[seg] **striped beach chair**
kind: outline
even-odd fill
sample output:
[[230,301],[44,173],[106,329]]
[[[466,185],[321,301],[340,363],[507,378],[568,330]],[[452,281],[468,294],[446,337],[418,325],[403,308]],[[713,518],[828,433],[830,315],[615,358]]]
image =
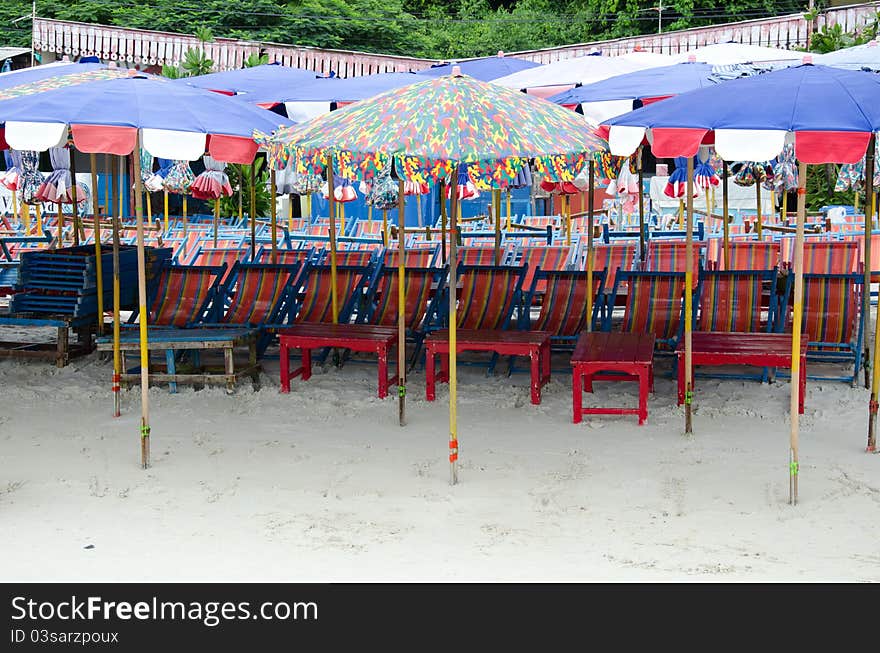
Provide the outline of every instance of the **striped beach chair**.
[[228,276],[223,288],[226,301],[219,306],[226,306],[215,322],[221,325],[256,326],[277,325],[281,323],[289,297],[291,288],[300,270],[299,264],[287,265],[237,262]]
[[458,278],[460,286],[457,305],[457,326],[463,329],[481,329],[492,330],[508,328],[515,309],[522,305],[523,283],[528,266],[485,266],[458,264]]
[[701,271],[698,295],[698,330],[703,331],[732,332],[754,332],[765,331],[770,332],[773,328],[776,308],[775,293],[771,295],[771,304],[768,308],[767,317],[763,318],[762,296],[764,287],[775,288],[776,270],[757,269],[753,270],[719,271]]
[[[685,272],[624,271],[620,270],[616,278],[614,296],[621,286],[625,285],[627,289],[624,315],[621,327],[622,332],[639,333],[655,333],[655,347],[662,351],[674,351],[683,328],[683,302],[685,282]],[[605,330],[611,330],[610,316],[605,322]]]
[[[176,327],[181,328],[193,323],[202,322],[206,317],[219,291],[221,280],[227,272],[226,265],[212,266],[183,266],[166,262],[148,288],[148,326],[153,327]],[[135,312],[129,319],[129,323],[134,323],[137,316]]]
[[536,319],[529,323],[528,314],[524,314],[520,327],[538,331],[548,331],[551,335],[551,343],[572,347],[579,336],[587,327],[587,298],[592,297],[591,321],[594,329],[598,329],[600,312],[599,306],[605,279],[604,269],[594,273],[592,289],[588,288],[586,276],[581,271],[566,271],[537,269],[534,273],[526,306],[530,305],[539,285],[545,287],[540,312]]
[[[288,316],[288,323],[333,323],[331,269],[329,265],[306,265],[301,276],[297,289],[297,300],[291,304]],[[342,324],[349,323],[353,315],[361,315],[365,305],[370,299],[379,266],[357,266],[341,265],[336,268],[336,283],[338,306],[338,323]]]
[[767,241],[733,240],[729,242],[729,265],[725,267],[721,239],[712,239],[719,241],[717,254],[714,269],[719,270],[768,270],[777,269],[780,262],[780,245],[778,241]]
[[[423,268],[435,267],[440,265],[440,243],[436,244],[427,244],[427,246],[418,246],[405,249],[404,256],[405,258],[404,267]],[[396,247],[389,247],[384,250],[382,258],[384,267],[397,267],[399,259],[399,249]]]
[[[658,240],[649,240],[647,246],[646,270],[657,272],[686,272],[686,242],[682,240],[660,239]],[[693,241],[693,272],[695,280],[702,266],[701,261],[702,242]]]

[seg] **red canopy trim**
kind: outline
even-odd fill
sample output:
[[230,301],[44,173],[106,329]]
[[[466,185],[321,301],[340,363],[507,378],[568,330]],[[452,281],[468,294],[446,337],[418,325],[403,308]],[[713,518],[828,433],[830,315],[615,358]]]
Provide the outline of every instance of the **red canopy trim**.
[[5,127],[0,127],[0,150],[5,150],[9,149],[9,146],[5,139]]
[[220,135],[208,135],[208,152],[214,159],[228,163],[247,164],[251,164],[253,161],[258,149],[257,143],[252,139],[238,136]]
[[674,128],[652,128],[653,141],[651,149],[654,156],[662,158],[672,158],[680,156],[690,157],[696,155],[708,132],[704,129]]
[[797,131],[795,139],[795,154],[797,159],[802,162],[808,164],[841,163],[857,163],[865,154],[871,136],[871,132],[867,132]]
[[90,153],[101,153],[117,155],[127,155],[134,151],[137,143],[137,128],[131,127],[73,124],[71,128],[74,143],[79,152]]

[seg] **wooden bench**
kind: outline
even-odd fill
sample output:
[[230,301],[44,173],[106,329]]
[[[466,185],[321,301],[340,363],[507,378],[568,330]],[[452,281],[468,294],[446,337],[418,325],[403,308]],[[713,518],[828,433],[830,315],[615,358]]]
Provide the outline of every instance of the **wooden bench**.
[[[457,333],[456,353],[467,351],[487,351],[505,355],[524,356],[531,359],[531,402],[536,405],[541,403],[541,387],[550,380],[550,333],[542,331],[468,330],[459,329]],[[426,357],[426,400],[431,401],[435,400],[435,382],[449,382],[449,332],[445,329],[430,333],[425,341]],[[441,372],[439,376],[435,374],[435,359],[436,355],[441,355]]]
[[[572,369],[573,423],[580,423],[584,414],[638,415],[640,426],[647,419],[647,403],[649,391],[653,391],[653,356],[655,340],[654,334],[621,333],[617,332],[591,332],[580,335],[571,359]],[[600,407],[582,408],[583,391],[592,392],[593,380],[622,381],[639,381],[639,405],[637,409],[609,407],[605,408]]]
[[[33,313],[12,314],[3,310],[0,314],[0,326],[25,327],[52,327],[57,329],[56,342],[0,341],[0,357],[19,358],[36,358],[54,361],[57,367],[65,367],[72,358],[89,354],[94,348],[94,334],[96,330],[97,316],[74,317],[67,315],[52,315]],[[70,343],[70,332],[71,328],[77,336],[77,343]]]
[[[695,331],[692,335],[692,365],[752,365],[760,367],[774,367],[791,368],[792,334],[757,332],[705,332]],[[806,356],[808,340],[807,334],[803,334],[801,340],[799,380],[799,413],[803,414],[806,385]],[[685,372],[684,339],[676,352],[678,360],[678,405],[684,404],[685,399]]]
[[[300,375],[303,381],[310,379],[312,370],[311,350],[317,348],[340,347],[359,352],[375,352],[378,356],[378,398],[387,397],[389,387],[397,382],[397,376],[388,377],[388,351],[398,342],[398,327],[357,324],[306,323],[296,326],[277,329],[280,345],[280,361],[281,393],[290,392],[290,378]],[[290,371],[289,354],[290,348],[299,348],[302,353],[302,365],[295,370]]]
[[[227,392],[232,393],[239,377],[250,376],[255,387],[259,386],[260,365],[257,359],[257,340],[261,329],[244,327],[194,328],[174,328],[152,327],[148,329],[148,351],[166,351],[166,373],[149,373],[149,382],[168,383],[171,392],[177,392],[177,384],[226,384]],[[140,371],[128,372],[125,354],[132,352],[140,352],[139,328],[125,328],[120,335],[120,347],[122,370],[120,381],[124,384],[139,383]],[[201,352],[207,350],[223,350],[224,366],[216,371],[201,364]],[[193,367],[201,371],[195,373],[178,373],[175,353],[179,350],[191,351],[193,358]],[[249,355],[246,367],[236,372],[233,354],[235,347],[247,347]],[[109,335],[98,339],[97,346],[98,351],[113,351],[113,339]]]

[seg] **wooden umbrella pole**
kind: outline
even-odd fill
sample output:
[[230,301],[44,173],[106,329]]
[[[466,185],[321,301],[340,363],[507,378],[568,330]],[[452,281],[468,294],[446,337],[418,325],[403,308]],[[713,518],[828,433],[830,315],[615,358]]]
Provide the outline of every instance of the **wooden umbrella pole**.
[[372,224],[373,216],[373,206],[372,202],[371,202],[367,204],[368,214],[367,219],[368,217],[368,223]]
[[75,157],[75,151],[73,146],[69,146],[70,165],[71,175],[71,195],[72,217],[72,221],[74,233],[74,246],[79,246],[80,242],[80,227],[78,211]]
[[399,249],[398,264],[398,383],[399,423],[401,427],[406,425],[406,294],[405,271],[405,205],[404,182],[402,178],[398,180],[398,245]]
[[756,227],[758,239],[762,241],[763,233],[762,217],[761,196],[761,185],[760,181],[756,180],[756,202],[757,206],[756,221]]
[[866,389],[871,389],[871,378],[869,372],[872,363],[870,341],[871,328],[870,307],[870,293],[872,270],[872,248],[871,236],[873,229],[872,197],[873,191],[873,177],[875,165],[875,145],[876,137],[872,134],[866,153],[865,176],[866,181],[865,190],[864,262],[864,276],[862,298],[862,309],[863,331],[866,335],[864,346],[864,384]]
[[443,265],[445,265],[447,261],[446,243],[447,239],[447,210],[445,190],[446,188],[446,183],[441,180],[439,189],[440,195],[441,227],[441,260]]
[[38,201],[34,204],[36,216],[36,231],[37,235],[43,235],[42,209],[42,204]]
[[60,199],[57,203],[57,247],[64,247],[63,236],[64,218],[62,206]]
[[238,211],[239,225],[241,225],[244,219],[243,204],[243,169],[242,165],[238,165]]
[[213,231],[213,246],[216,248],[218,245],[218,237],[219,225],[220,211],[219,196],[214,201]]
[[593,235],[594,213],[595,164],[592,156],[589,161],[589,194],[587,199],[588,203],[588,222],[587,245],[587,285],[586,308],[586,329],[588,332],[592,331],[593,293]]
[[[135,179],[135,195],[137,199],[135,205],[137,237],[138,288],[140,363],[141,395],[142,420],[141,425],[141,463],[144,470],[150,466],[149,382],[148,315],[147,307],[146,278],[146,263],[144,233],[144,222],[143,207],[140,201],[142,187],[140,158],[136,152],[133,158],[133,175]],[[139,151],[141,137],[138,131],[138,148],[135,152]]]
[[[31,235],[31,227],[30,212],[29,205],[23,202],[22,203],[20,209],[20,220],[24,225],[24,231],[25,235]],[[13,195],[14,195],[16,191],[13,191]]]
[[420,227],[424,226],[421,207],[421,195],[419,192],[416,196],[416,203],[417,217],[418,219],[416,224]]
[[96,265],[97,309],[97,335],[103,335],[104,320],[103,289],[102,256],[99,211],[97,193],[98,182],[97,181],[97,163],[96,156],[93,152],[90,157],[92,197],[93,227],[95,243]]
[[12,194],[12,213],[20,220],[21,218],[19,212],[17,197],[17,191],[13,189]]
[[643,146],[640,145],[637,151],[638,190],[639,229],[639,256],[641,261],[645,261],[646,255],[645,230],[644,196],[643,183]]
[[729,251],[729,208],[728,185],[729,180],[728,173],[728,165],[725,160],[722,164],[722,208],[723,230],[723,252],[724,270],[730,270]]
[[164,225],[164,229],[167,235],[169,228],[169,194],[167,190],[163,190],[163,203]]
[[[457,238],[454,232],[450,239],[450,262],[448,291],[449,299],[448,315],[449,359],[449,441],[450,483],[454,486],[458,481],[458,468],[457,463],[458,455],[457,420],[457,275]],[[450,209],[453,216],[457,215],[458,207],[458,194],[456,188],[451,195]]]
[[255,181],[255,176],[256,158],[249,167],[249,198],[250,202],[249,207],[249,218],[251,237],[251,253],[252,261],[256,261],[256,204]]
[[383,243],[386,247],[390,246],[389,234],[388,231],[387,210],[382,210],[383,220],[383,232],[382,230]]
[[493,216],[495,237],[494,238],[494,259],[496,267],[501,265],[501,231],[500,208],[500,190],[492,190],[492,209]]
[[788,189],[784,188],[782,196],[781,213],[781,223],[785,224],[787,217],[787,205]]
[[271,241],[271,263],[277,264],[277,223],[276,172],[273,167],[270,172],[270,223]]
[[187,206],[188,194],[183,192],[182,201],[182,212],[183,232],[184,238],[186,238],[187,232],[187,216],[188,218]]
[[290,193],[288,196],[288,230],[293,232],[293,217],[294,219],[293,212],[294,214],[293,207],[293,203],[294,193]]
[[[120,243],[119,232],[121,216],[113,210],[114,204],[108,197],[108,203],[113,224],[112,245],[113,279],[113,350],[114,370],[112,387],[114,395],[114,417],[119,417],[121,413],[120,399],[121,365],[120,338],[120,264],[119,257]],[[120,168],[120,160],[113,156],[112,165],[113,186],[118,190],[119,186],[117,182]],[[121,210],[121,201],[116,208]]]
[[[876,145],[874,136],[872,136],[866,155],[866,190],[865,207],[866,211],[865,234],[865,279],[863,292],[865,301],[866,330],[869,335],[866,340],[870,341],[870,289],[871,273],[873,265],[871,261],[871,239],[873,224],[876,193],[873,188],[873,173],[876,165],[875,156]],[[878,390],[880,390],[880,341],[880,320],[876,320],[874,331],[872,378],[869,408],[868,437],[866,451],[873,454],[877,451],[876,442],[876,428],[878,409]]]
[[566,224],[566,245],[570,247],[571,243],[572,227],[571,220],[570,199],[567,194],[562,194],[562,205],[565,216]]
[[511,189],[508,187],[506,190],[506,227],[508,231],[510,231],[512,218],[511,211]]
[[798,181],[797,222],[793,263],[795,278],[793,303],[791,377],[790,422],[791,426],[790,437],[790,456],[789,467],[790,489],[790,504],[797,505],[799,463],[798,456],[798,440],[800,392],[800,357],[803,309],[803,261],[804,227],[806,215],[806,187],[807,167],[805,163],[798,162]]
[[692,434],[693,375],[692,362],[693,284],[693,263],[694,259],[693,236],[693,172],[694,164],[693,157],[689,157],[687,163],[687,180],[686,184],[687,202],[686,231],[686,261],[685,284],[684,338],[685,344],[685,375],[686,385],[685,408],[685,434]]
[[331,249],[330,257],[331,275],[331,289],[332,321],[334,324],[338,323],[338,314],[337,271],[337,253],[334,188],[334,178],[332,154],[327,156],[327,174],[329,209],[329,218],[330,224],[329,233]]

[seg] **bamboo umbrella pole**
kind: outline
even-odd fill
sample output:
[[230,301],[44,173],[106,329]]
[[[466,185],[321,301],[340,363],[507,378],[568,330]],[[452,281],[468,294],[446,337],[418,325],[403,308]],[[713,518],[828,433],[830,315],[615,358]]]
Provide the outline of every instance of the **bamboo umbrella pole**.
[[[149,411],[149,358],[147,322],[148,318],[146,292],[146,262],[144,236],[144,222],[143,207],[140,201],[142,190],[140,158],[136,153],[133,157],[133,175],[135,179],[135,194],[137,198],[135,205],[137,233],[138,293],[139,316],[140,369],[141,387],[141,464],[143,469],[147,469],[150,465],[150,434]],[[140,147],[140,132],[138,132],[138,152]]]
[[294,213],[293,208],[294,194],[290,193],[288,196],[288,231],[293,231],[293,223]]
[[588,222],[587,245],[587,285],[586,308],[586,329],[588,332],[592,331],[593,293],[593,241],[594,207],[595,165],[594,159],[591,157],[589,161],[589,194],[587,199],[588,203]]
[[255,176],[256,158],[249,167],[249,192],[250,198],[249,219],[251,235],[251,251],[252,261],[256,261],[256,243],[255,239],[256,229],[256,204],[255,181]]
[[113,214],[111,202],[112,171],[112,165],[111,161],[115,161],[114,155],[104,155],[104,167],[106,172],[106,176],[104,182],[104,190],[106,213],[109,217]]
[[57,247],[64,247],[63,237],[64,217],[62,207],[60,200],[57,203]]
[[[121,367],[120,338],[120,281],[119,270],[120,266],[119,257],[120,242],[119,233],[122,203],[120,199],[116,207],[119,212],[113,212],[113,203],[108,199],[113,224],[112,247],[113,275],[113,345],[114,371],[112,388],[114,393],[114,416],[119,417],[121,413],[120,397]],[[119,186],[118,182],[122,157],[118,159],[114,156],[112,160],[113,186],[118,191]]]
[[241,225],[243,221],[244,216],[243,209],[243,168],[240,164],[238,167],[238,212],[239,224]]
[[[866,211],[865,234],[865,284],[863,292],[865,300],[866,330],[870,336],[870,285],[872,264],[871,259],[871,241],[876,195],[873,188],[873,172],[876,165],[875,156],[875,137],[872,136],[867,152],[866,161],[866,190],[865,207]],[[874,331],[872,381],[870,385],[871,397],[869,404],[868,438],[866,452],[873,453],[877,452],[876,441],[876,428],[878,409],[878,390],[880,390],[880,366],[877,362],[880,358],[880,320],[876,320]]]
[[756,203],[757,207],[756,220],[756,226],[758,239],[762,241],[763,234],[761,198],[761,185],[760,181],[756,180]]
[[169,194],[167,190],[163,190],[163,202],[164,224],[164,229],[167,235],[169,228]]
[[646,256],[645,229],[644,196],[643,185],[643,162],[642,158],[643,152],[641,144],[638,149],[637,156],[638,186],[639,233],[639,256],[641,261],[644,261]]
[[126,158],[123,155],[118,162],[118,174],[117,178],[118,190],[118,217],[121,224],[124,213],[124,190],[126,162]]
[[31,223],[29,205],[23,202],[22,201],[20,212],[21,213],[20,220],[22,220],[24,224],[25,231],[25,235],[31,235]]
[[97,286],[97,304],[98,316],[97,335],[103,335],[104,325],[103,284],[101,233],[97,190],[98,186],[97,167],[97,157],[93,152],[90,156],[91,179],[92,195],[93,227],[95,242]]
[[868,372],[874,359],[871,358],[870,336],[871,332],[870,305],[870,293],[872,270],[872,248],[871,236],[873,228],[872,200],[873,188],[873,177],[875,165],[875,143],[876,137],[872,135],[866,153],[865,176],[866,181],[865,192],[864,261],[864,276],[862,298],[862,316],[864,333],[866,334],[864,346],[864,382],[865,388],[871,390],[871,378]]
[[183,192],[182,203],[182,212],[183,232],[184,238],[186,238],[187,232],[187,215],[188,217],[187,206],[188,194]]
[[273,264],[277,264],[277,223],[276,172],[273,167],[270,172],[270,199],[271,211],[270,215],[271,247],[271,260]]
[[[457,463],[458,455],[457,420],[457,266],[457,236],[455,232],[450,239],[450,261],[448,293],[449,297],[449,323],[448,327],[449,341],[449,438],[450,482],[454,486],[458,481],[458,468]],[[457,188],[451,195],[450,209],[453,216],[457,215],[459,207]]]
[[80,242],[80,227],[78,211],[75,157],[75,151],[72,145],[69,149],[71,177],[71,182],[72,220],[74,232],[74,246],[79,246]]
[[729,251],[729,208],[728,185],[729,180],[728,171],[728,165],[725,160],[722,164],[722,207],[723,229],[723,250],[724,270],[730,270]]
[[417,225],[420,227],[424,226],[423,221],[421,206],[421,194],[417,192],[416,197],[416,203],[418,220]]
[[398,286],[398,386],[399,422],[401,427],[406,425],[406,295],[405,272],[405,205],[404,182],[402,178],[398,181]]
[[562,204],[566,222],[566,245],[570,247],[571,243],[572,227],[571,220],[570,199],[568,195],[564,194],[562,197]]
[[501,201],[500,190],[492,190],[492,209],[495,235],[494,242],[494,259],[496,267],[501,265],[501,231],[500,208]]
[[21,217],[19,211],[17,197],[17,191],[13,189],[12,194],[12,212],[20,221]]
[[372,202],[371,202],[367,204],[368,214],[368,223],[372,224],[373,216],[373,206]]
[[345,203],[340,201],[337,206],[337,210],[339,215],[340,225],[340,230],[342,234],[345,234]]
[[511,228],[511,222],[512,218],[511,213],[511,191],[509,186],[506,191],[506,215],[507,221],[506,225],[509,232]]
[[41,203],[36,201],[35,205],[36,221],[36,229],[37,235],[43,235],[42,209]]
[[220,209],[219,196],[214,201],[213,231],[213,246],[216,248],[218,245],[218,233],[219,227]]
[[146,199],[146,219],[149,224],[152,220],[152,208],[151,193],[145,189],[144,191],[144,195]]
[[312,216],[312,195],[307,193],[306,198],[306,211],[310,223]]
[[687,200],[686,235],[686,261],[685,284],[685,311],[684,315],[685,365],[686,394],[685,401],[685,434],[692,434],[693,371],[692,366],[692,331],[693,299],[693,263],[694,259],[693,236],[693,170],[694,164],[693,157],[689,157],[687,163],[687,182],[686,186]]
[[327,156],[327,175],[329,206],[329,211],[330,227],[329,232],[331,248],[331,255],[330,259],[331,271],[331,289],[332,321],[334,324],[338,323],[338,304],[337,281],[337,253],[336,232],[335,209],[334,184],[333,160],[332,154]]
[[441,180],[439,189],[440,195],[441,227],[441,256],[442,264],[445,265],[447,261],[446,240],[447,242],[447,216],[446,191],[446,183]]
[[804,228],[806,212],[806,184],[807,168],[805,163],[798,162],[798,185],[797,222],[793,262],[795,277],[793,304],[791,378],[790,422],[791,426],[790,441],[790,503],[796,506],[798,490],[798,438],[800,390],[799,382],[800,374],[800,356],[803,308],[803,258]]
[[382,210],[383,218],[383,242],[386,247],[390,246],[389,234],[388,229],[387,210]]
[[684,199],[680,198],[679,202],[678,221],[678,226],[683,228],[684,224],[684,210],[685,206]]

